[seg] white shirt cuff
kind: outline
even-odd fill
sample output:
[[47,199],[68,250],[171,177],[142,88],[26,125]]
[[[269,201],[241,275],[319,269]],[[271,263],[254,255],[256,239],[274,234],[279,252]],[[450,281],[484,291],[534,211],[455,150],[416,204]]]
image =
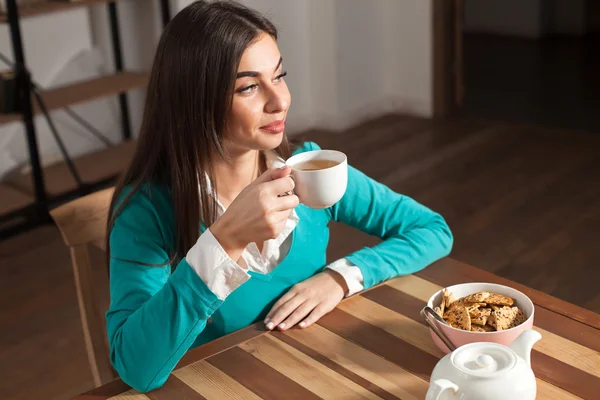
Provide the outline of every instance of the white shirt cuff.
[[349,290],[346,296],[347,297],[351,296],[363,290],[364,288],[363,283],[364,281],[362,273],[360,269],[349,261],[344,258],[336,261],[332,263],[326,267],[335,271],[342,275],[347,285]]
[[248,280],[250,276],[244,269],[231,259],[208,228],[199,238],[186,255],[186,259],[188,263],[213,293],[221,300],[223,300],[236,289]]

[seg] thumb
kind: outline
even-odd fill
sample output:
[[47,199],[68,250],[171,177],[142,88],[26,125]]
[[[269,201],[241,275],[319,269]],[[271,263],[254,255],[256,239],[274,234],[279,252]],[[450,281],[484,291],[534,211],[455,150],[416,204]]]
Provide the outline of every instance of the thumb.
[[266,171],[256,179],[253,183],[259,184],[268,182],[290,175],[292,169],[288,166],[285,166],[281,168],[271,168]]

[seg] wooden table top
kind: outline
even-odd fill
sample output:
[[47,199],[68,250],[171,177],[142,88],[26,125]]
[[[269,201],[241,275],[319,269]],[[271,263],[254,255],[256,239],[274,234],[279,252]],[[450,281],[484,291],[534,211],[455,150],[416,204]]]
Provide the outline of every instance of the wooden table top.
[[133,400],[150,399],[315,399],[319,398],[370,399],[425,399],[430,375],[443,353],[436,348],[419,313],[430,296],[440,288],[459,283],[478,281],[504,284],[526,293],[536,305],[535,329],[543,335],[532,351],[532,364],[538,385],[538,399],[598,399],[600,391],[600,315],[455,260],[445,258],[414,275],[396,279],[345,300],[333,311],[307,329],[294,329],[284,332],[269,332],[259,323],[190,351],[184,357],[162,388],[142,395],[118,380],[79,396],[76,400],[125,399]]

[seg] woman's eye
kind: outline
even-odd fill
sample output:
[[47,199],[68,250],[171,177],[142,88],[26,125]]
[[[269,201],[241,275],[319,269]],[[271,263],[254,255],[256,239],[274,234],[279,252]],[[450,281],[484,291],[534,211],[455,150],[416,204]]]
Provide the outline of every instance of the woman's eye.
[[238,90],[239,93],[252,93],[258,86],[259,85],[253,84],[246,87],[239,89]]
[[287,71],[286,71],[284,72],[283,72],[279,75],[275,77],[275,81],[279,81],[286,76],[287,76]]

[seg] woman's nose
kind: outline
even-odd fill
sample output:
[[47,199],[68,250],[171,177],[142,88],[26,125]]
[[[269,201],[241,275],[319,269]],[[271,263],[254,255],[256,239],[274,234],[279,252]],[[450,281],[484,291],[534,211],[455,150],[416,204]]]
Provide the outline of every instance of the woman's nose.
[[290,95],[289,91],[286,86],[273,88],[269,93],[269,98],[265,106],[266,112],[271,113],[275,113],[284,112],[288,109],[290,101]]

